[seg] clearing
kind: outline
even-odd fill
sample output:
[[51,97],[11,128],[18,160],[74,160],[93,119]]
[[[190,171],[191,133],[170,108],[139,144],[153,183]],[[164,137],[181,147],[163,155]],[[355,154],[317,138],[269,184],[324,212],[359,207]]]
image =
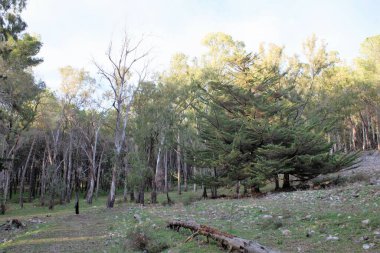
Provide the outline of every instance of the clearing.
[[[26,228],[8,230],[0,229],[0,252],[142,252],[144,248],[148,252],[221,252],[221,248],[214,242],[207,243],[205,237],[198,237],[186,243],[186,239],[192,233],[181,229],[179,233],[166,228],[167,221],[172,219],[193,220],[201,224],[212,226],[226,232],[248,239],[256,240],[265,245],[286,252],[380,252],[380,185],[370,183],[374,176],[380,175],[375,171],[371,178],[363,176],[351,176],[342,186],[318,190],[272,193],[259,198],[200,200],[201,192],[184,192],[180,197],[175,193],[170,194],[176,205],[169,206],[161,204],[141,206],[131,203],[118,203],[114,209],[105,208],[105,197],[100,197],[91,207],[81,200],[81,215],[75,215],[73,203],[62,206],[57,206],[52,211],[33,203],[26,203],[24,209],[20,209],[16,203],[10,204],[7,214],[0,217],[0,225],[11,219],[18,219],[26,224]],[[165,197],[162,193],[158,199],[160,203],[164,203]],[[141,224],[132,217],[137,214],[141,217]],[[226,193],[235,191],[233,189],[225,189]],[[352,183],[355,178],[362,181]]]

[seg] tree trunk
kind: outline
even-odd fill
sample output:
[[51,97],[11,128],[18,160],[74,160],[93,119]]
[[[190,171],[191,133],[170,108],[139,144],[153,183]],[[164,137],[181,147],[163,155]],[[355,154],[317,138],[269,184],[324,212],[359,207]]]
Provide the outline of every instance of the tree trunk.
[[40,190],[40,200],[41,206],[44,206],[45,204],[45,200],[46,182],[46,164],[45,160],[46,152],[45,150],[42,163],[41,174],[40,185],[41,183]]
[[165,152],[164,161],[164,189],[165,193],[168,193],[169,189],[168,188],[168,151]]
[[177,148],[177,176],[178,180],[177,185],[178,194],[181,195],[181,153],[180,140],[180,136],[178,132],[177,141],[178,141]]
[[27,159],[24,166],[22,167],[20,187],[19,202],[21,208],[23,208],[23,200],[24,184],[26,171],[29,165],[30,158],[32,154],[34,145],[35,143],[35,138],[34,138],[32,143],[28,154]]
[[132,187],[129,193],[130,197],[130,202],[136,201],[135,200],[135,193],[133,188]]
[[72,169],[72,138],[72,132],[70,132],[69,135],[69,142],[68,159],[68,163],[66,185],[65,184],[66,192],[66,202],[69,203],[70,203],[71,199],[71,189]]
[[283,184],[282,189],[287,190],[289,190],[291,188],[290,181],[290,175],[288,173],[284,173]]
[[[96,160],[96,155],[97,147],[99,128],[100,130],[99,126],[95,131],[95,137],[94,142],[91,146],[91,153],[88,153],[89,158],[91,159],[90,162],[89,180],[89,184],[86,200],[88,204],[92,204],[92,202],[95,186],[95,180]],[[90,156],[91,154],[91,158]]]
[[[29,184],[30,186],[28,202],[32,202],[32,198],[35,198],[35,191],[36,193],[35,185],[36,179],[36,175],[35,171],[36,171],[34,164],[32,164],[31,169],[29,180]],[[32,159],[35,160],[35,158]]]
[[88,204],[92,204],[92,202],[94,191],[95,185],[94,176],[90,171],[91,176],[89,176],[89,180],[90,180],[87,194],[86,199],[86,200]]
[[75,209],[75,214],[77,214],[78,216],[79,212],[79,194],[77,190],[75,192],[75,207],[74,205]]
[[[155,173],[154,177],[152,181],[152,185],[151,202],[152,204],[156,204],[157,202],[157,186],[158,186],[162,185],[161,180],[162,176],[161,165],[161,157],[162,149],[165,139],[165,137],[163,133],[160,142],[158,151],[157,156],[155,169]],[[161,189],[163,188],[161,187],[160,187]]]
[[104,151],[102,151],[98,165],[97,174],[96,189],[96,199],[98,198],[98,194],[100,185],[100,179],[101,169],[103,154]]
[[356,145],[357,141],[356,130],[356,128],[354,124],[352,127],[352,142],[353,150],[356,150],[357,149]]
[[280,189],[279,178],[277,174],[276,174],[274,178],[275,180],[275,191],[281,190]]
[[205,186],[203,188],[202,198],[206,199],[208,197],[207,194],[207,190]]
[[144,193],[144,188],[145,188],[144,184],[142,184],[139,189],[138,195],[139,197],[138,199],[140,204],[144,205],[145,204]]
[[237,198],[240,199],[240,180],[238,180],[236,186],[236,190]]
[[377,123],[376,126],[376,137],[377,145],[377,149],[380,150],[380,136],[379,127],[379,123]]
[[108,196],[107,205],[108,208],[113,208],[114,206],[115,199],[116,183],[116,172],[117,174],[116,167],[117,165],[115,164],[112,169],[112,178],[111,182],[110,191]]
[[217,187],[216,186],[212,186],[211,189],[211,198],[216,199],[218,197],[217,192]]
[[187,164],[188,163],[184,162],[183,172],[184,176],[183,174],[184,178],[184,191],[187,192],[188,190],[187,177],[188,179],[188,169]]
[[123,196],[123,202],[126,203],[127,201],[128,190],[127,185],[127,176],[126,174],[128,173],[125,173],[124,183]]

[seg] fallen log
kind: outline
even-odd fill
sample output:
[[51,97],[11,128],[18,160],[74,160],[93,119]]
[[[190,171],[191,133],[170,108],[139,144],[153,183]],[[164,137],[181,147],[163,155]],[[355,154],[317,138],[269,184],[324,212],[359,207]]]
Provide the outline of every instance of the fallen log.
[[202,225],[192,221],[169,221],[168,227],[177,231],[181,228],[185,228],[190,230],[194,233],[184,242],[187,242],[199,235],[207,236],[207,240],[210,238],[220,243],[223,248],[228,249],[228,252],[254,253],[279,253],[279,252],[262,245],[257,242],[250,240],[243,239],[208,226]]

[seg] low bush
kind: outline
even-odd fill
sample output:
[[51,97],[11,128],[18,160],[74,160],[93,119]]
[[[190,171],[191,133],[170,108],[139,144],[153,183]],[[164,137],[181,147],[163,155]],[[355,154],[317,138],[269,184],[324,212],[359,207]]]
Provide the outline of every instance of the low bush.
[[157,253],[161,252],[166,249],[170,246],[165,242],[159,239],[160,238],[155,238],[153,233],[151,232],[150,228],[142,226],[136,226],[132,231],[127,234],[127,239],[128,237],[126,248],[131,248],[134,250],[144,251],[150,253]]

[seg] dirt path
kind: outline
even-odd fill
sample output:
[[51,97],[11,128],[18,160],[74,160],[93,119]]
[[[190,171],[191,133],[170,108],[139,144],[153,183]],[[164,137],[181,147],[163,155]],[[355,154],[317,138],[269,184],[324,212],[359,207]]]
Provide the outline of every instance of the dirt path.
[[107,217],[112,217],[115,213],[123,211],[121,206],[112,210],[108,210],[104,208],[89,210],[79,215],[71,214],[60,215],[41,218],[37,218],[43,223],[32,223],[29,218],[26,222],[28,224],[26,229],[15,230],[10,232],[8,231],[0,231],[1,238],[8,238],[4,245],[5,252],[98,252],[104,247],[108,240],[112,235],[109,230],[110,225],[108,221]]

